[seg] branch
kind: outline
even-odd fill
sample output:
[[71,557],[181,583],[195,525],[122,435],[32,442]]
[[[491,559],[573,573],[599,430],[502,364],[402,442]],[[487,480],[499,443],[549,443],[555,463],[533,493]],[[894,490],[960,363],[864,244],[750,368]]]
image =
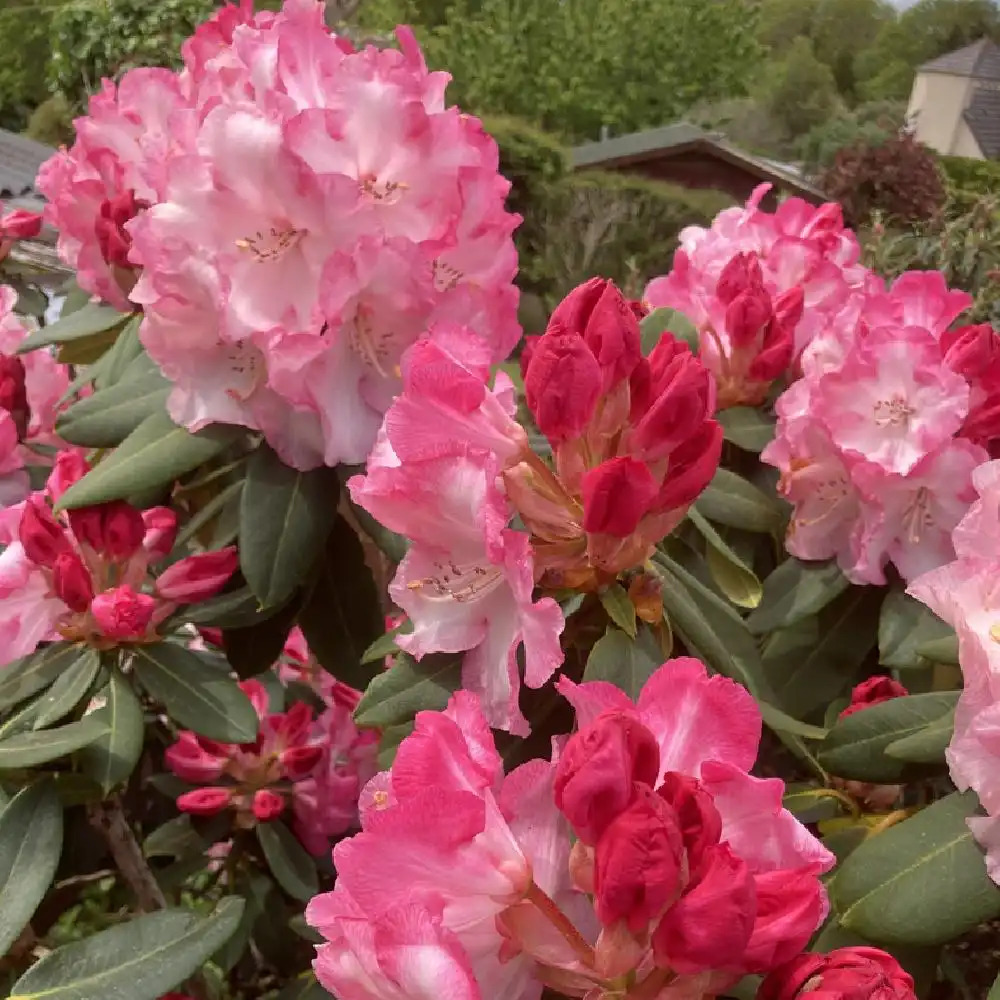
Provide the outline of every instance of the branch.
[[140,909],[144,912],[150,912],[164,908],[168,905],[161,889],[149,867],[125,815],[119,797],[88,807],[88,818],[92,826],[101,834],[120,873],[133,892]]

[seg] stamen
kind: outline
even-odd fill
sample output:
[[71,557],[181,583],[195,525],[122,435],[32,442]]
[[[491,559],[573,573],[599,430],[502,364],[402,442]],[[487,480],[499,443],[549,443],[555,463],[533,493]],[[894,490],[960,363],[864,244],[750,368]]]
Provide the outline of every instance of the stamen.
[[885,427],[889,426],[900,427],[906,426],[916,411],[907,402],[904,396],[896,394],[886,400],[878,400],[873,407],[873,415],[876,426]]
[[447,564],[433,563],[438,574],[426,578],[409,582],[408,589],[415,591],[427,590],[431,592],[423,595],[429,600],[451,600],[461,604],[487,593],[496,587],[504,578],[500,569],[494,566],[486,567],[476,564],[465,566],[456,566],[453,562]]
[[358,306],[353,323],[348,327],[348,340],[353,351],[366,365],[384,377],[389,377],[390,373],[386,368],[386,363],[389,359],[390,348],[395,339],[392,331],[383,329],[376,331],[371,308],[363,304]]
[[299,242],[305,231],[292,228],[282,230],[272,227],[269,232],[257,231],[253,236],[237,239],[234,244],[241,250],[248,251],[253,255],[256,262],[263,262],[278,259]]
[[398,195],[409,189],[409,185],[401,181],[392,181],[380,182],[376,174],[367,174],[359,178],[359,184],[363,194],[376,202],[388,204],[394,204],[398,199]]

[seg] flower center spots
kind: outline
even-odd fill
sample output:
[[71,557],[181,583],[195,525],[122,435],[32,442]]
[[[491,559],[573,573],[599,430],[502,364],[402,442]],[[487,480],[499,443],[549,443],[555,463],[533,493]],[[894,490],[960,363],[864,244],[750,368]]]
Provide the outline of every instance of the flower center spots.
[[989,631],[990,638],[996,643],[1000,643],[1000,622],[999,622],[992,625]]
[[445,292],[452,290],[464,277],[464,273],[457,268],[439,259],[434,261],[433,270],[433,280],[436,291]]
[[348,336],[350,347],[366,366],[384,377],[389,377],[387,366],[390,356],[390,349],[394,338],[391,330],[377,329],[370,306],[362,304],[358,306],[353,323],[348,327]]
[[424,597],[431,600],[450,600],[461,603],[484,596],[502,582],[503,574],[498,567],[490,566],[486,567],[476,564],[461,566],[454,563],[444,563],[434,562],[435,575],[421,580],[410,581],[408,589],[422,591]]
[[388,793],[382,790],[380,790],[373,793],[373,804],[376,809],[381,810],[387,808],[389,801]]
[[913,544],[919,543],[929,529],[933,529],[936,522],[931,506],[931,495],[926,487],[920,487],[903,515],[902,524],[906,539]]
[[366,174],[359,178],[359,184],[362,194],[374,202],[384,204],[393,204],[397,202],[403,193],[409,186],[405,182],[387,181],[382,181],[374,174]]
[[896,394],[888,399],[877,401],[873,407],[873,415],[876,425],[880,427],[905,427],[915,412],[914,408],[909,406],[904,396]]
[[276,260],[298,244],[304,234],[304,230],[292,228],[280,229],[273,227],[266,231],[258,231],[252,235],[235,241],[236,246],[240,249],[251,253],[256,262],[263,262]]
[[224,344],[224,354],[230,377],[230,385],[225,391],[233,399],[245,400],[251,396],[263,379],[266,369],[263,357],[256,347],[243,341],[232,344]]

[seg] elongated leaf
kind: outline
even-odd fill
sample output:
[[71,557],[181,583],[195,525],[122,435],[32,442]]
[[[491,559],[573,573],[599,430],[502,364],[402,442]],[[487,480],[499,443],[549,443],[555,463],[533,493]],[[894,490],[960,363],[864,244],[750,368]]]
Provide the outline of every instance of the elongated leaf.
[[923,644],[954,636],[954,631],[925,606],[906,594],[902,589],[897,588],[890,591],[882,604],[878,629],[879,659],[883,665],[898,669],[911,669],[926,665],[926,659],[919,651]]
[[790,557],[764,580],[764,593],[760,604],[747,619],[749,630],[756,635],[763,635],[778,628],[786,628],[819,611],[847,589],[849,582],[834,562],[806,563]]
[[754,573],[738,556],[715,529],[696,509],[692,508],[688,516],[706,542],[706,561],[713,580],[725,596],[733,603],[740,607],[751,609],[759,605],[763,591],[762,584]]
[[871,940],[893,944],[933,945],[948,942],[984,921],[1000,915],[1000,889],[988,878],[981,849],[977,846],[965,820],[977,813],[978,801],[973,793],[952,794],[858,846],[844,863],[831,885],[831,897],[843,926]]
[[204,602],[185,608],[183,621],[198,625],[214,626],[225,629],[249,627],[261,623],[281,610],[280,607],[261,609],[258,601],[248,587],[243,586],[231,591],[218,595]]
[[886,746],[885,753],[890,757],[906,762],[931,764],[944,761],[946,749],[950,743],[954,732],[954,711],[950,711],[912,735],[893,741]]
[[606,681],[625,692],[634,702],[643,686],[663,662],[663,655],[652,631],[644,625],[634,640],[619,629],[609,628],[602,638],[598,639],[590,653],[582,676],[585,681]]
[[760,709],[763,721],[773,730],[798,736],[805,739],[822,740],[827,736],[827,730],[801,721],[773,705],[758,699],[758,705]]
[[380,770],[388,770],[392,765],[401,742],[415,730],[413,721],[387,727],[381,731],[378,747],[377,762]]
[[794,814],[803,823],[815,823],[840,816],[844,812],[845,804],[842,797],[830,789],[804,787],[794,788],[788,787],[783,798],[783,806]]
[[697,500],[694,506],[704,517],[719,524],[746,530],[772,534],[780,531],[784,520],[783,512],[776,499],[767,495],[743,478],[726,469],[720,468],[709,485]]
[[775,436],[775,419],[766,415],[759,409],[753,407],[737,406],[718,411],[716,418],[722,426],[726,440],[749,452],[760,453]]
[[951,713],[957,701],[958,692],[945,692],[902,697],[869,707],[837,721],[819,751],[819,759],[828,771],[842,778],[866,781],[894,783],[903,776],[905,765],[903,761],[886,755],[886,749],[891,744],[922,731],[931,723]]
[[362,665],[383,662],[387,656],[393,656],[399,652],[397,641],[399,635],[412,630],[412,625],[407,629],[408,620],[404,624],[386,633],[378,638],[366,649],[361,661]]
[[224,629],[223,636],[226,658],[242,680],[266,673],[280,656],[301,606],[301,594],[296,594],[285,604],[276,608],[247,627]]
[[63,847],[63,812],[57,795],[50,782],[42,781],[22,790],[0,813],[0,954],[5,954],[21,933],[45,895],[56,873]]
[[600,600],[611,621],[632,639],[636,637],[636,610],[626,591],[620,584],[614,583],[600,591],[599,596]]
[[921,657],[932,662],[956,666],[960,664],[958,648],[958,640],[956,635],[950,635],[939,639],[922,642],[917,648],[916,652]]
[[18,734],[0,742],[0,770],[7,770],[31,767],[61,758],[88,746],[107,732],[106,723],[91,716],[58,728]]
[[178,644],[165,642],[154,645],[136,647],[133,660],[136,677],[153,698],[162,703],[170,716],[186,728],[214,740],[239,743],[251,742],[256,738],[259,722],[251,702],[232,679],[211,666],[195,653]]
[[142,752],[145,732],[143,710],[128,680],[116,669],[112,669],[108,686],[103,691],[104,706],[93,713],[93,717],[102,720],[108,727],[107,733],[85,748],[80,755],[83,773],[99,784],[106,794],[129,778],[138,762]]
[[177,909],[164,910],[142,916],[79,941],[65,945],[48,954],[28,970],[15,985],[9,1000],[156,1000],[191,976],[237,930],[245,904],[240,897],[227,897],[208,918],[201,919],[193,913]]
[[86,339],[121,326],[129,320],[130,316],[110,306],[92,303],[88,304],[53,323],[35,331],[18,346],[18,353],[24,353],[55,344],[65,344]]
[[302,584],[322,550],[335,519],[339,494],[339,484],[335,469],[323,467],[304,473],[286,466],[267,445],[262,445],[250,459],[240,507],[240,550],[241,568],[249,586],[264,607],[281,604]]
[[40,699],[33,728],[38,730],[59,721],[72,712],[88,693],[100,668],[100,656],[95,650],[86,650],[79,659],[64,670],[46,694]]
[[338,518],[330,533],[317,577],[299,616],[299,624],[313,653],[324,669],[343,681],[363,690],[372,678],[373,670],[362,663],[366,650],[385,629],[377,587],[365,561],[363,548],[355,532],[344,518]]
[[270,870],[281,887],[294,898],[307,903],[318,891],[318,876],[315,863],[288,828],[281,821],[276,820],[271,822],[258,824],[256,828],[257,836]]
[[987,1000],[1000,1000],[1000,976],[999,974],[991,989],[987,997]]
[[[123,378],[135,360],[144,353],[138,334],[142,319],[141,314],[135,314],[123,327],[112,346],[101,358],[100,370],[95,381],[96,389],[102,390],[113,385]],[[146,359],[151,362],[147,354]]]
[[170,385],[157,373],[150,373],[141,379],[115,384],[77,402],[61,416],[57,424],[57,430],[60,436],[70,443],[88,447],[113,447],[119,445],[146,419],[165,410]]
[[461,686],[461,668],[462,654],[433,654],[425,657],[419,663],[407,654],[401,654],[391,669],[376,675],[366,690],[355,712],[355,721],[361,727],[382,728],[410,721],[420,710],[443,710],[453,692]]
[[84,653],[84,646],[61,642],[41,649],[0,669],[0,710],[11,707],[47,688]]
[[106,458],[64,493],[57,506],[59,510],[76,508],[123,498],[173,482],[177,478],[211,459],[243,433],[241,429],[217,424],[194,435],[175,424],[164,410],[150,415]]
[[[308,974],[299,977],[287,985],[275,1000],[332,1000],[331,996],[316,980],[314,975]],[[990,1000],[994,1000],[991,995]]]
[[664,335],[669,335],[688,345],[693,353],[698,354],[698,330],[685,315],[671,308],[662,307],[653,310],[640,322],[640,333],[642,353],[647,356],[660,341]]

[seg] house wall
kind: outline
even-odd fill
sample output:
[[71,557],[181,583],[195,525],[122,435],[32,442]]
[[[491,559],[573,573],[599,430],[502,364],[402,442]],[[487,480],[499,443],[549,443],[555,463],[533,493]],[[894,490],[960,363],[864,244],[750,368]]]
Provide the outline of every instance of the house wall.
[[952,150],[950,155],[975,159],[982,159],[986,158],[967,123],[963,119],[959,124]]
[[[916,139],[942,154],[968,156],[982,159],[982,154],[961,117],[972,96],[972,81],[969,77],[940,73],[918,73],[915,78],[907,111],[908,117],[914,126],[914,134]],[[958,152],[959,144],[962,148],[973,152]]]

